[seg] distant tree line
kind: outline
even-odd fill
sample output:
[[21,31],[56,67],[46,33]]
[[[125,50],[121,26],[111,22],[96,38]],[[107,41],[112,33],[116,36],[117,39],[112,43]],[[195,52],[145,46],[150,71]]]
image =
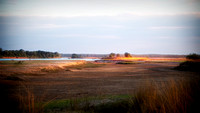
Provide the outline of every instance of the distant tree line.
[[[120,54],[110,53],[108,57],[109,58],[113,59],[114,58],[121,57],[121,55]],[[130,53],[126,52],[124,53],[124,57],[132,57]]]
[[[100,58],[108,56],[108,54],[76,54],[78,55],[82,57],[82,58],[87,57],[99,57]],[[72,54],[61,54],[61,57],[72,57]],[[75,53],[74,52],[74,54],[75,54]]]
[[35,51],[24,51],[23,49],[17,50],[2,50],[2,48],[0,48],[0,57],[21,57],[36,58],[49,58],[60,57],[60,54],[57,52],[53,52],[39,51],[41,50]]

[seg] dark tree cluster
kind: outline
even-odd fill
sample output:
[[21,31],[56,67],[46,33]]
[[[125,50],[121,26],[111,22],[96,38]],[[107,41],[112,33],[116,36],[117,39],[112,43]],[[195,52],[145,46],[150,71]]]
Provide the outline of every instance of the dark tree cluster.
[[126,52],[124,54],[125,57],[132,57],[130,53]]
[[72,54],[71,58],[82,58],[82,56],[74,53],[75,54]]
[[109,56],[109,58],[114,58],[115,57],[115,53],[110,53]]
[[[106,58],[111,58],[112,59],[117,58],[122,56],[120,54],[110,53],[108,57]],[[130,53],[126,52],[124,53],[124,57],[132,57]]]
[[190,54],[185,57],[188,59],[190,59],[195,60],[200,59],[200,55],[199,55],[195,53],[191,54]]
[[17,50],[5,50],[3,51],[0,47],[0,57],[21,57],[36,58],[49,58],[60,57],[60,54],[57,52],[53,52],[39,51],[41,50],[35,51],[24,51],[23,49]]

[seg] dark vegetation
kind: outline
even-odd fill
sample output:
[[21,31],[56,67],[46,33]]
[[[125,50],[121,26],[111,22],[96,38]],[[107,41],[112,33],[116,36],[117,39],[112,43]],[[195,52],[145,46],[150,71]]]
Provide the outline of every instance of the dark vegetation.
[[[112,59],[117,58],[122,56],[118,53],[117,54],[115,53],[111,53],[106,57],[103,58],[107,59]],[[124,57],[132,57],[132,55],[130,53],[126,52],[124,53]]]
[[190,61],[185,61],[187,62],[180,63],[180,65],[174,68],[181,71],[189,71],[196,72],[200,72],[200,62]]
[[72,53],[71,58],[82,58],[82,56],[77,54],[73,54]]
[[189,71],[196,72],[200,72],[200,60],[199,62],[200,58],[200,55],[194,53],[194,54],[187,55],[186,57],[189,61],[184,62],[180,63],[180,65],[174,68],[181,71]]
[[21,57],[36,58],[49,58],[60,57],[60,54],[57,52],[53,52],[39,51],[41,50],[35,51],[24,51],[23,49],[17,50],[4,50],[0,49],[0,57]]
[[[19,104],[16,99],[11,95],[15,93],[14,92],[8,89],[14,88],[13,87],[15,88],[16,87],[15,84],[10,84],[6,82],[0,81],[0,92],[1,90],[0,97],[0,103],[1,101],[0,106],[1,113],[21,113],[21,108],[20,110],[18,106]],[[10,79],[9,77],[8,79]]]
[[122,61],[120,62],[115,63],[117,64],[139,64],[139,62],[129,61]]
[[18,77],[13,75],[14,76],[8,76],[4,79],[7,80],[19,81],[23,81],[24,80]]
[[115,53],[110,53],[109,55],[109,59],[110,57],[111,59],[115,57]]
[[126,52],[124,54],[125,57],[132,57],[130,53]]
[[[108,56],[108,54],[78,54],[81,55],[83,57],[96,57],[100,58]],[[71,54],[61,54],[61,57],[71,57],[73,55]],[[74,52],[73,54],[75,54]]]
[[[183,58],[186,56],[184,55],[169,55],[155,54],[131,54],[132,57],[141,57],[156,58]],[[108,54],[78,54],[81,55],[83,57],[93,57],[104,58],[110,55]],[[61,54],[61,57],[70,57],[73,55],[71,54]],[[120,53],[116,54],[116,57],[120,57],[121,56],[122,58],[123,54],[118,54]]]
[[187,59],[196,60],[200,59],[200,55],[194,53],[186,56]]

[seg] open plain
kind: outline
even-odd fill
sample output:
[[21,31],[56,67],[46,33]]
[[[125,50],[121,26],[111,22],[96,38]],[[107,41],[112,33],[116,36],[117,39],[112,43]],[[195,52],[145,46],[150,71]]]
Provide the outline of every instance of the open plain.
[[[143,88],[149,87],[153,84],[160,84],[171,81],[181,80],[194,77],[198,74],[191,72],[187,72],[174,70],[173,68],[179,65],[180,62],[137,62],[130,64],[101,63],[90,62],[82,61],[25,61],[22,62],[18,61],[2,61],[0,64],[0,78],[2,89],[6,94],[2,94],[3,96],[7,95],[9,97],[16,98],[19,100],[20,96],[23,97],[31,96],[31,98],[34,98],[34,102],[48,102],[58,100],[78,98],[94,97],[120,95],[133,95]],[[9,86],[9,87],[5,89],[5,86]]]

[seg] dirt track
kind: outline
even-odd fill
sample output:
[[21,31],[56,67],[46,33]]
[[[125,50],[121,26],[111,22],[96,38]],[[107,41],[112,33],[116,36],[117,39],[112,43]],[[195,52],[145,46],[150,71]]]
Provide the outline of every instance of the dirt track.
[[[24,87],[28,87],[33,94],[39,99],[45,100],[54,99],[62,99],[75,97],[92,96],[122,94],[131,94],[135,92],[142,87],[144,87],[153,81],[154,82],[159,82],[166,81],[174,79],[180,79],[187,76],[190,76],[194,73],[188,72],[184,72],[173,70],[171,69],[180,63],[143,63],[139,64],[108,64],[104,66],[96,68],[85,68],[80,70],[76,69],[72,69],[71,71],[66,71],[63,69],[56,72],[37,72],[35,71],[31,73],[23,73],[21,72],[13,74],[21,79],[17,80],[6,80],[18,84],[22,84],[22,86],[18,87],[16,91],[23,91]],[[26,67],[27,69],[30,67]],[[24,71],[27,72],[27,70]]]

